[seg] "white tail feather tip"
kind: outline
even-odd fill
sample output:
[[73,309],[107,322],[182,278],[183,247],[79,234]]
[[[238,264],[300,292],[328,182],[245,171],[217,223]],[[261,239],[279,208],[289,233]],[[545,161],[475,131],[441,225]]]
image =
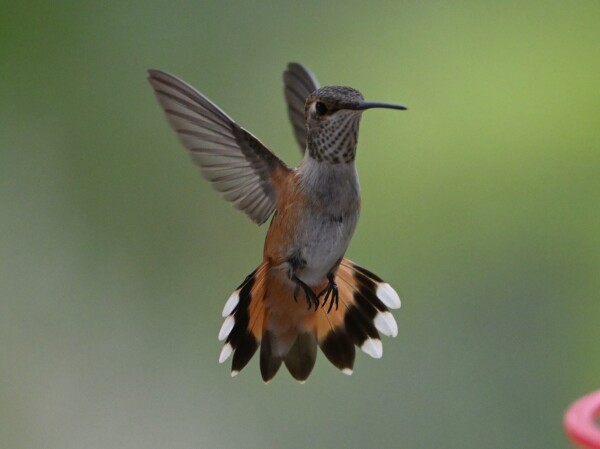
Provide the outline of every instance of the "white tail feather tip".
[[349,376],[353,374],[353,370],[349,368],[344,368],[340,371],[344,374]]
[[221,364],[225,362],[229,357],[233,351],[233,350],[232,346],[228,343],[223,346],[223,347],[219,357],[219,363]]
[[238,375],[239,373],[240,372],[236,370],[232,370],[231,373],[231,377],[234,377]]
[[240,291],[236,290],[231,295],[226,302],[223,309],[222,314],[223,317],[226,317],[231,314],[239,302],[239,292]]
[[368,338],[361,346],[361,350],[372,357],[378,359],[382,357],[383,353],[382,344],[379,339]]
[[234,326],[235,322],[235,320],[233,316],[228,316],[224,321],[218,335],[218,340],[221,341],[225,340],[229,335]]
[[378,286],[376,294],[379,299],[388,307],[392,309],[400,308],[401,304],[400,298],[394,289],[387,283],[383,283]]
[[374,324],[377,329],[383,334],[387,336],[396,337],[398,333],[398,329],[397,324],[393,316],[390,312],[379,312],[376,316],[374,320]]

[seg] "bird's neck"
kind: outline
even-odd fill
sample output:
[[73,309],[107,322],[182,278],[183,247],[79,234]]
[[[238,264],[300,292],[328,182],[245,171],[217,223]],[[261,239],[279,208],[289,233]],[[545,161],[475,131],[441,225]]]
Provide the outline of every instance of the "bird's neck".
[[298,170],[300,190],[318,206],[325,208],[332,213],[344,214],[354,210],[358,211],[360,200],[360,187],[356,167],[354,161],[333,164],[323,160],[315,160],[307,150],[303,161]]

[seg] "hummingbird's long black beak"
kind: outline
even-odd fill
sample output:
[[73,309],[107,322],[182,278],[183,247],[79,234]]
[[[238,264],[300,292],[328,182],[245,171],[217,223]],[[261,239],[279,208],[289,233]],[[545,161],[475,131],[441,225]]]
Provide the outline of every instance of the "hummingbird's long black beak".
[[408,110],[405,106],[393,104],[378,102],[366,102],[366,101],[358,104],[355,109],[360,111],[375,108],[384,108],[400,110]]

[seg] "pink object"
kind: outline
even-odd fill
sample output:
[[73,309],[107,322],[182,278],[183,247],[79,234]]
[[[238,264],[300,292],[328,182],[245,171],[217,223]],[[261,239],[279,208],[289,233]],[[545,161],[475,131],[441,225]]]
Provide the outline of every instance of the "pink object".
[[564,424],[567,432],[572,441],[580,447],[587,449],[600,449],[600,425],[596,420],[600,415],[600,389],[583,397],[572,404],[568,409],[564,418]]

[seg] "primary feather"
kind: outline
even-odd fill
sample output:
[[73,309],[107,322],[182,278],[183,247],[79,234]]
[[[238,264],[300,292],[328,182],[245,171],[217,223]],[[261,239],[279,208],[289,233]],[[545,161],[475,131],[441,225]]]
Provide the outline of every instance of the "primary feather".
[[229,116],[202,94],[183,81],[167,73],[157,70],[148,70],[148,79],[168,120],[204,177],[212,183],[214,188],[237,208],[243,211],[255,222],[260,224],[266,221],[276,208],[276,191],[272,183],[271,175],[275,169],[287,169],[284,163],[280,160],[255,137],[232,120]]

